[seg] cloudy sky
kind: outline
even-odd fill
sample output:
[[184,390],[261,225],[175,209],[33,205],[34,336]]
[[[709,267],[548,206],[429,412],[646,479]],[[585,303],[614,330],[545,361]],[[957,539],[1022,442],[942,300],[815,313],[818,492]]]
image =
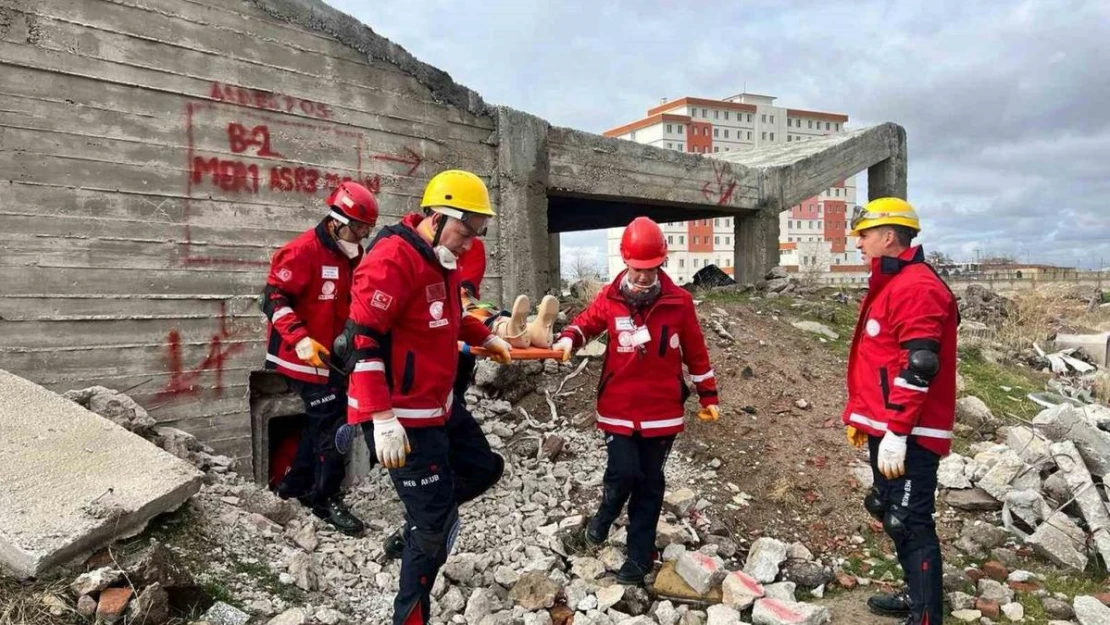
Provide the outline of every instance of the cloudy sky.
[[[662,97],[725,97],[743,91],[777,96],[781,106],[849,114],[851,129],[891,120],[907,128],[910,153],[909,195],[924,220],[923,244],[961,259],[1005,253],[1024,261],[1054,262],[1091,268],[1110,265],[1110,6],[1107,0],[872,2],[751,0],[711,4],[670,1],[491,0],[465,3],[452,0],[377,0],[328,0],[483,96],[487,101],[528,111],[559,125],[597,132],[638,119]],[[564,247],[604,249],[603,233],[564,235]],[[865,176],[860,176],[860,202],[865,201]]]

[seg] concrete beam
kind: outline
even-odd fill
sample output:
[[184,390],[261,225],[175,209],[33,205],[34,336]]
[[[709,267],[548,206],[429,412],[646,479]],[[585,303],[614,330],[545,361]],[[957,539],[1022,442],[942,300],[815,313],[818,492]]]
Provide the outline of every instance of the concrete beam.
[[718,153],[713,156],[755,173],[759,181],[757,197],[762,205],[778,211],[784,210],[863,170],[869,170],[869,195],[876,197],[875,193],[904,197],[906,189],[906,140],[904,128],[891,122],[845,133],[742,152]]
[[499,107],[497,128],[498,154],[495,187],[498,197],[498,261],[503,284],[498,298],[504,306],[508,299],[524,293],[536,299],[558,285],[558,275],[551,272],[550,238],[548,224],[548,123],[537,117],[505,107]]

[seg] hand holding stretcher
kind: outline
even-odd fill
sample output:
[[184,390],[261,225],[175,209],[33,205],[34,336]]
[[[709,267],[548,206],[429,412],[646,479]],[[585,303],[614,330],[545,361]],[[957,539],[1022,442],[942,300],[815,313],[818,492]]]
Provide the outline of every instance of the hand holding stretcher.
[[[559,350],[530,347],[528,348],[519,348],[513,347],[510,352],[512,356],[513,360],[542,360],[547,359],[564,360],[568,358],[569,354]],[[471,346],[463,342],[459,342],[459,351],[481,357],[489,357],[492,353],[485,348],[476,346]]]

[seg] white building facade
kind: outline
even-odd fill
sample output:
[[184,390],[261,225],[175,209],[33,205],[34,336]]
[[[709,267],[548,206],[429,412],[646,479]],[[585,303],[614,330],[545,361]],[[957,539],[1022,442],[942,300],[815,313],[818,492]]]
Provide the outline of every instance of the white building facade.
[[[844,131],[848,120],[847,115],[774,106],[775,97],[743,93],[723,100],[686,97],[663,103],[647,111],[647,117],[605,132],[606,136],[625,139],[662,148],[709,155],[793,142]],[[856,186],[854,176],[780,214],[780,266],[813,281],[828,284],[865,283],[867,271],[848,233],[851,213],[856,203]],[[713,263],[731,275],[735,243],[732,216],[661,225],[670,246],[665,270],[680,284],[691,281],[697,271]],[[609,229],[607,249],[609,277],[613,277],[624,268],[618,248],[623,228]]]

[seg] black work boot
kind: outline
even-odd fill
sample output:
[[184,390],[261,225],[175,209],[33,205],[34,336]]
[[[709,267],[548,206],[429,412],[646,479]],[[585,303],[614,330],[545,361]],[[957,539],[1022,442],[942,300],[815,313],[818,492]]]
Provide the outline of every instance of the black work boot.
[[910,615],[911,607],[908,591],[906,588],[893,593],[874,595],[868,599],[867,604],[870,611],[875,614],[883,616],[896,617],[906,617]]
[[587,523],[583,531],[583,536],[586,546],[590,548],[597,548],[602,546],[607,540],[611,525],[603,525],[594,515]]
[[651,567],[646,567],[632,560],[626,560],[616,574],[616,578],[619,584],[636,585],[643,584],[645,578]]
[[340,497],[333,497],[326,502],[312,507],[312,513],[345,534],[353,536],[361,534],[365,527],[364,523],[352,514],[349,508]]
[[383,550],[387,559],[400,559],[403,555],[405,543],[403,529],[398,529],[384,540],[383,545]]

